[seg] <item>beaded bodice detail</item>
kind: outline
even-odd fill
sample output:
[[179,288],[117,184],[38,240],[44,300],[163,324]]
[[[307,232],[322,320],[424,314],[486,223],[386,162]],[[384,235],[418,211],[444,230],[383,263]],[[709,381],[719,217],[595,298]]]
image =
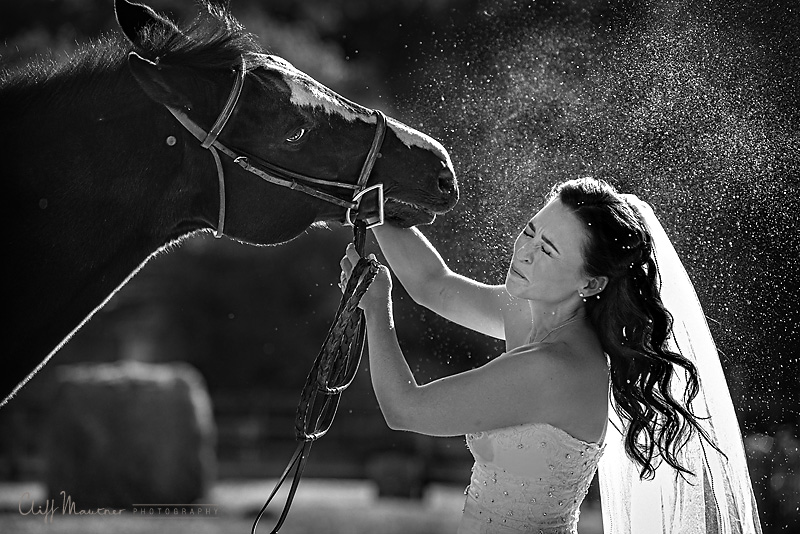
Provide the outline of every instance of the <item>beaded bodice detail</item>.
[[516,426],[466,435],[467,444],[475,459],[470,484],[465,493],[477,502],[479,513],[486,523],[526,532],[549,534],[576,534],[580,506],[587,492],[603,450],[602,445],[581,441],[553,425],[537,423]]

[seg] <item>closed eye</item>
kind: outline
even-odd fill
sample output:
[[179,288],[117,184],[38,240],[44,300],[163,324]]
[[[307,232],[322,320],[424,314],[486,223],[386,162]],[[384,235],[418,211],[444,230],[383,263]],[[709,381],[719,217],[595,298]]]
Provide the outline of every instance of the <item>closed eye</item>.
[[529,222],[525,227],[523,231],[523,233],[527,236],[531,238],[534,238],[536,233],[536,229],[533,223],[533,221],[529,221]]
[[[523,230],[523,234],[527,237],[532,239],[535,238],[535,229],[531,221]],[[553,256],[553,253],[547,250],[544,245],[540,245],[542,252],[551,257]]]
[[[526,236],[530,238],[534,238],[536,234],[536,229],[533,222],[531,220],[525,228],[523,232]],[[555,246],[546,236],[542,235],[541,240],[554,250],[556,253],[560,254],[559,250]],[[544,253],[552,257],[553,255],[552,251],[548,252],[542,244],[541,248]]]
[[299,141],[307,132],[306,128],[298,128],[293,134],[286,138],[286,141],[290,143],[295,143]]

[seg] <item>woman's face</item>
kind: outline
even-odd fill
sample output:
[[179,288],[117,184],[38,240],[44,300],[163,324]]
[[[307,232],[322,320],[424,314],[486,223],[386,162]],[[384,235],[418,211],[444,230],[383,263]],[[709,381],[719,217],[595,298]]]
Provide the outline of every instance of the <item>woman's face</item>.
[[514,252],[506,279],[506,288],[511,296],[556,304],[576,296],[587,280],[583,270],[582,248],[586,233],[580,220],[556,198],[538,212],[529,222],[519,235],[514,246]]

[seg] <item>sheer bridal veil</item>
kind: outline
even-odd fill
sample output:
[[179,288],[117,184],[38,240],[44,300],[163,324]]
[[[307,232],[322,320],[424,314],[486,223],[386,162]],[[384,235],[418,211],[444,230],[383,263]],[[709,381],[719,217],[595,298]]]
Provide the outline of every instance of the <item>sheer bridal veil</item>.
[[[649,205],[632,195],[624,196],[641,213],[652,234],[654,247],[653,256],[658,267],[663,303],[674,317],[673,332],[669,344],[670,350],[680,353],[694,363],[698,371],[700,391],[692,405],[693,410],[711,440],[724,452],[723,456],[695,433],[680,453],[679,461],[695,474],[681,477],[665,462],[660,463],[653,480],[639,480],[640,467],[625,454],[623,435],[614,429],[625,429],[613,409],[609,407],[609,416],[613,425],[607,434],[604,454],[599,465],[599,480],[605,534],[761,534],[761,528],[746,461],[741,433],[716,348],[692,284],[671,242]],[[684,382],[677,380],[673,383],[675,398],[682,398]]]

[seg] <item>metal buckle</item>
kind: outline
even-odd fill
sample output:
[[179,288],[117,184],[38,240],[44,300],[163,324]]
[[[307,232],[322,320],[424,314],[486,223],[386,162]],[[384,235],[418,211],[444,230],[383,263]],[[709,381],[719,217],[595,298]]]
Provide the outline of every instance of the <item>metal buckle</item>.
[[[354,195],[352,202],[355,204],[356,216],[358,213],[358,209],[360,205],[360,201],[365,194],[374,190],[377,191],[378,199],[378,216],[377,220],[365,220],[367,229],[384,224],[384,199],[383,184],[379,183],[366,188]],[[354,221],[351,217],[352,208],[348,208],[345,215],[346,220],[345,225],[350,226],[354,226]]]

